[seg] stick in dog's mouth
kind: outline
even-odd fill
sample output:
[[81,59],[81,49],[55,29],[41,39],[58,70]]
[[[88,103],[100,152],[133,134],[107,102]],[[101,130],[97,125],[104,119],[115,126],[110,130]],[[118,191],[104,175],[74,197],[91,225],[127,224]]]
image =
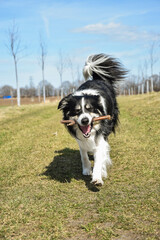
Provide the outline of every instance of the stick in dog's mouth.
[[[111,115],[106,115],[104,116],[96,117],[92,119],[92,122],[97,121],[104,120],[108,119],[106,120],[111,120],[112,119]],[[67,126],[71,126],[75,124],[77,122],[74,120],[61,120],[62,125],[63,124],[66,124]]]

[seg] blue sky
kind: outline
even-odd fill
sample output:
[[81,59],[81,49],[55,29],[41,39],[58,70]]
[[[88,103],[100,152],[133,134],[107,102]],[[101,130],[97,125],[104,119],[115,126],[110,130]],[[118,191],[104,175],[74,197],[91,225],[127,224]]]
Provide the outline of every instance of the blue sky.
[[[7,30],[11,25],[14,19],[19,29],[22,47],[25,46],[24,56],[18,64],[19,80],[21,87],[29,84],[31,75],[36,86],[42,78],[41,75],[41,69],[38,62],[40,52],[39,47],[39,34],[41,34],[47,46],[47,53],[45,73],[45,78],[56,87],[60,86],[60,82],[56,67],[58,62],[59,51],[62,51],[64,57],[71,59],[75,70],[74,76],[76,77],[78,67],[81,70],[88,55],[96,53],[104,53],[109,54],[120,59],[124,66],[129,70],[131,74],[137,74],[140,67],[144,66],[144,61],[148,59],[150,46],[154,42],[160,40],[160,0],[145,0],[141,1],[137,0],[133,1],[129,0],[64,0],[0,0],[0,86],[7,84],[15,87],[16,85],[13,62],[12,58],[9,54],[5,44],[7,40]],[[67,67],[63,76],[63,81],[68,80],[72,82],[71,70]],[[160,73],[160,60],[154,66],[154,73]],[[157,55],[160,47],[156,47]],[[150,70],[148,67],[148,74],[150,74]]]

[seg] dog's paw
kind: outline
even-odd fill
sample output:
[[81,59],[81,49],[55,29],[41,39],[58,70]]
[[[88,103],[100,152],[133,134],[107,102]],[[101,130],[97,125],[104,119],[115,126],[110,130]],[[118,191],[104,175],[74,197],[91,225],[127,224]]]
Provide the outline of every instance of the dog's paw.
[[90,168],[88,168],[90,169],[87,168],[83,169],[83,175],[92,175],[92,172]]
[[90,182],[93,184],[97,186],[102,186],[103,184],[103,180],[101,179],[94,179]]

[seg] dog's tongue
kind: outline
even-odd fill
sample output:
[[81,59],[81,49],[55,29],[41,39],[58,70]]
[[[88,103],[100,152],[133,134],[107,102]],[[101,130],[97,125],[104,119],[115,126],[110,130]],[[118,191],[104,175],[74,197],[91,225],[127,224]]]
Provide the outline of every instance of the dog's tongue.
[[90,132],[91,126],[89,125],[87,126],[80,126],[81,129],[84,134],[86,135]]

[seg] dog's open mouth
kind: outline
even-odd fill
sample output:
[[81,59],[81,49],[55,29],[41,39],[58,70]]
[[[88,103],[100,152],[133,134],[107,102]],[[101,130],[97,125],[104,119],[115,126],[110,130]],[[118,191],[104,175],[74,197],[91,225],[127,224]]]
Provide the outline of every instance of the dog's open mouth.
[[91,133],[92,127],[91,125],[83,126],[81,126],[79,125],[80,130],[82,131],[83,135],[85,138],[89,138]]

